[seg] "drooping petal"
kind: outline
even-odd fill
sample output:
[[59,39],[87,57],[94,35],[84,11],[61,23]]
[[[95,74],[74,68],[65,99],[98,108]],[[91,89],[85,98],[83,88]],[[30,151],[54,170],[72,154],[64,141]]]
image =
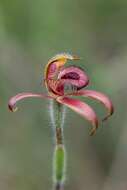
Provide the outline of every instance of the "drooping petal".
[[89,79],[84,70],[79,67],[75,66],[69,66],[71,67],[67,67],[63,69],[62,69],[58,75],[58,79],[60,80],[62,85],[64,85],[68,84],[73,86],[76,87],[77,91],[78,90],[86,86],[87,84],[88,86],[89,80]]
[[74,111],[82,116],[87,120],[93,125],[93,127],[90,133],[90,135],[93,135],[96,131],[96,130],[98,127],[98,121],[97,117],[95,113],[91,107],[85,103],[80,101],[81,100],[74,99],[67,97],[58,97],[56,100],[60,103],[67,106],[68,107]]
[[51,98],[52,100],[52,97],[47,95],[40,94],[30,93],[21,93],[17,94],[17,95],[12,97],[9,101],[8,106],[10,110],[10,111],[14,112],[17,111],[16,103],[21,100],[27,98],[33,97],[44,98]]
[[79,96],[89,97],[93,99],[97,100],[105,106],[108,112],[107,116],[103,118],[103,121],[108,119],[108,117],[112,115],[114,111],[113,105],[110,99],[104,94],[103,93],[92,90],[80,90],[82,91],[78,91],[72,94],[72,95]]

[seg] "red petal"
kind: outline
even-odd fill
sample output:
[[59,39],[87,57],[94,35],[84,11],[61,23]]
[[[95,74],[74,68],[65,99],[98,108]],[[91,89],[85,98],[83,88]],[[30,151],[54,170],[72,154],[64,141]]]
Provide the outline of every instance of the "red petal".
[[96,91],[90,90],[81,90],[81,91],[71,94],[73,95],[80,96],[89,97],[99,101],[100,102],[107,108],[108,112],[107,116],[103,119],[103,121],[107,119],[108,119],[108,117],[112,115],[114,111],[113,105],[111,101],[107,96],[102,93]]
[[67,84],[71,84],[72,86],[76,86],[78,90],[79,89],[80,89],[86,86],[87,84],[88,86],[89,80],[89,79],[85,72],[80,68],[75,66],[71,66],[69,67],[64,68],[66,69],[61,70],[59,74],[58,73],[58,78],[59,80],[62,79],[60,80],[64,82],[60,82],[64,84],[62,85]]
[[25,98],[35,97],[42,98],[53,98],[50,96],[45,95],[41,94],[29,93],[22,93],[18,94],[10,99],[8,105],[9,109],[13,112],[17,110],[17,107],[15,107],[16,103],[20,100],[24,99]]
[[85,103],[78,100],[66,97],[60,97],[56,99],[58,102],[65,105],[85,118],[86,120],[90,121],[93,126],[92,131],[91,129],[90,135],[93,135],[96,131],[96,130],[98,127],[98,121],[97,117],[95,113],[91,107]]

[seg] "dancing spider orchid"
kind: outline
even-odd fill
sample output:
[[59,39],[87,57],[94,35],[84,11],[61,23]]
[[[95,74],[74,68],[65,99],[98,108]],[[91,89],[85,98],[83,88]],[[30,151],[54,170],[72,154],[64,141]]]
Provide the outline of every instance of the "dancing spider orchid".
[[46,65],[45,72],[44,81],[46,88],[47,86],[48,93],[47,95],[43,94],[29,93],[22,93],[18,94],[10,99],[8,104],[10,111],[17,111],[16,103],[20,100],[26,98],[35,97],[42,98],[51,99],[51,108],[50,110],[52,123],[55,130],[55,140],[56,140],[53,159],[53,184],[56,190],[62,190],[63,188],[65,178],[66,158],[66,153],[63,138],[63,129],[62,125],[64,116],[63,108],[63,104],[68,107],[80,115],[91,123],[93,127],[90,133],[92,136],[98,127],[98,119],[93,109],[86,103],[76,99],[72,98],[72,96],[77,96],[88,97],[97,100],[103,104],[106,108],[108,112],[107,116],[102,120],[106,120],[109,116],[113,114],[113,107],[112,103],[109,98],[105,95],[99,92],[91,90],[82,90],[82,88],[88,86],[89,80],[86,74],[80,67],[74,66],[64,67],[67,60],[76,60],[80,59],[76,56],[71,56],[73,55],[62,53],[64,54],[59,54],[49,60],[48,64]]
[[63,53],[64,54],[59,54],[50,59],[45,69],[45,75],[44,82],[46,86],[48,91],[48,95],[32,93],[28,92],[29,93],[22,93],[18,94],[10,99],[8,104],[9,108],[12,112],[17,110],[16,103],[20,100],[27,98],[34,97],[50,99],[53,99],[60,104],[64,105],[68,107],[74,111],[79,114],[87,120],[90,121],[93,127],[90,133],[92,136],[96,131],[98,127],[98,119],[93,109],[87,104],[86,103],[76,99],[72,98],[72,96],[77,96],[88,97],[97,100],[103,104],[106,108],[108,112],[107,116],[102,120],[106,120],[109,116],[113,114],[113,107],[112,103],[108,97],[102,93],[96,91],[90,90],[80,90],[83,88],[87,86],[89,82],[88,76],[86,74],[80,67],[74,66],[64,67],[65,63],[69,60],[76,60],[80,59],[76,56],[73,56],[69,54]]

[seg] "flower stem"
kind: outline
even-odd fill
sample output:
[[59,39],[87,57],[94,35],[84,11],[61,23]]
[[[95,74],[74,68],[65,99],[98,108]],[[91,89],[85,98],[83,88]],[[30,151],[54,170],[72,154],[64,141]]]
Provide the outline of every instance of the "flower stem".
[[56,145],[54,153],[54,158],[53,162],[54,166],[53,165],[54,169],[54,175],[53,173],[54,177],[54,180],[55,190],[62,190],[65,176],[64,177],[65,163],[65,155],[64,146],[62,145]]
[[62,128],[63,120],[63,113],[64,115],[63,107],[62,105],[53,100],[52,105],[51,103],[52,117],[51,117],[53,124],[54,122],[55,134],[55,144],[53,160],[53,174],[54,190],[62,190],[65,178],[65,150],[63,138],[63,126]]

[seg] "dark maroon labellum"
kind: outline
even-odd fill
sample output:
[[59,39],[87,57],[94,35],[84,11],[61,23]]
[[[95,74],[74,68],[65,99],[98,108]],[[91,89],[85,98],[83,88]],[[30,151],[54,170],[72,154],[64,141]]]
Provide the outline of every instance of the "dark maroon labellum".
[[61,77],[61,79],[68,79],[79,80],[80,78],[79,74],[74,72],[69,72],[71,73],[68,73]]

